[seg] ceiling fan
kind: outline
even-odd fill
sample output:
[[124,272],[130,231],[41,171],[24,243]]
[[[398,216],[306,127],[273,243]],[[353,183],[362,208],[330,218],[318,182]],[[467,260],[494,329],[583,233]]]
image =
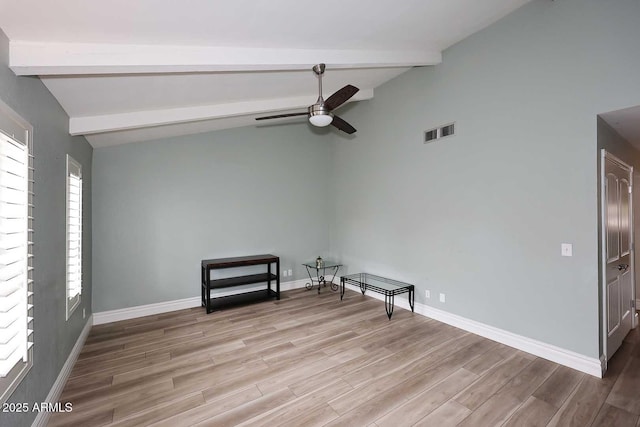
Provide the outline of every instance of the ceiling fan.
[[356,129],[344,120],[333,114],[334,110],[343,104],[360,90],[356,87],[351,85],[347,85],[337,91],[333,94],[325,101],[322,96],[322,76],[325,70],[325,64],[321,63],[312,67],[313,72],[318,76],[319,82],[319,96],[316,102],[308,107],[307,112],[292,113],[255,118],[258,120],[263,120],[297,116],[307,115],[310,123],[315,126],[320,127],[324,127],[330,124],[342,131],[348,134],[356,133]]

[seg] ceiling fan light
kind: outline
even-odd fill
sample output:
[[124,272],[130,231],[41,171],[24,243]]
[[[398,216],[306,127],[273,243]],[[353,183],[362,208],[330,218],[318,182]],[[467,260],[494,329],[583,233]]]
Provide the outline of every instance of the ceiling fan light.
[[314,115],[310,115],[309,120],[311,124],[317,127],[324,127],[330,125],[333,120],[333,116],[329,114],[318,114]]

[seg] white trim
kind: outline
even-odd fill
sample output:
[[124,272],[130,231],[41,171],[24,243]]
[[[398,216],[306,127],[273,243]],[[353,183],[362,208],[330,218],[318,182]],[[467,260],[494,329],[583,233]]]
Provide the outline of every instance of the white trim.
[[[45,402],[53,405],[58,402],[64,387],[75,364],[93,325],[93,316],[90,316],[77,340],[60,372],[49,393],[46,398]],[[38,413],[32,425],[34,427],[46,426],[52,413],[47,411],[43,411]]]
[[10,40],[9,66],[16,75],[58,75],[140,73],[210,72],[253,71],[309,70],[310,64],[324,62],[331,68],[359,68],[404,67],[435,65],[442,62],[442,55],[439,49],[428,46],[420,50],[376,50],[253,48],[198,46],[109,44],[85,43],[42,42]]
[[[201,307],[201,296],[190,298],[138,306],[95,313],[93,315],[93,324],[97,325],[136,318],[179,310],[197,307]],[[281,292],[293,289],[303,288],[308,280],[301,279],[296,281],[281,282],[280,287]],[[216,296],[225,296],[237,293],[232,290],[216,293]],[[255,290],[264,289],[263,285],[258,287],[243,288],[243,292],[251,291],[255,288]]]
[[600,186],[599,190],[600,196],[600,225],[600,265],[599,286],[601,290],[599,303],[601,307],[600,332],[601,340],[601,360],[604,360],[604,367],[606,370],[608,357],[607,356],[607,315],[608,317],[606,299],[607,292],[606,288],[607,240],[605,223],[607,214],[606,210],[605,189],[605,161],[607,154],[606,149],[601,149],[600,158]]
[[164,302],[145,305],[107,311],[94,313],[94,324],[97,325],[152,315],[190,308],[201,306],[201,297],[193,297],[184,299]]
[[[589,357],[543,342],[494,327],[416,302],[414,305],[416,313],[498,342],[548,360],[577,370],[599,378],[603,377],[603,365],[599,359]],[[395,306],[410,310],[408,302],[401,298],[396,298]],[[366,295],[377,299],[384,300],[384,295],[369,291]],[[360,288],[352,285],[346,285],[347,288],[360,293]]]

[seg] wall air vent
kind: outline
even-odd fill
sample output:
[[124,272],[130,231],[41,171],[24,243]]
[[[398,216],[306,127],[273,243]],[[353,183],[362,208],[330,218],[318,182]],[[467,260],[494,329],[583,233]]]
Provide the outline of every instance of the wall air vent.
[[451,123],[443,126],[437,127],[437,128],[425,131],[424,143],[428,143],[433,141],[439,139],[455,135],[455,123]]
[[455,126],[452,122],[452,124],[447,125],[440,128],[440,137],[452,136],[454,133],[455,128],[453,127]]
[[438,138],[438,129],[434,129],[426,131],[425,132],[425,143],[435,140]]

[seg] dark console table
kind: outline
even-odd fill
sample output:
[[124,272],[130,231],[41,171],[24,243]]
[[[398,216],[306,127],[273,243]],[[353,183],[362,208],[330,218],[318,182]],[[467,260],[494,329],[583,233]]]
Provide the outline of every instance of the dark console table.
[[[213,311],[211,307],[211,289],[219,289],[257,283],[267,283],[267,288],[264,290],[245,292],[234,295],[216,298],[216,300],[229,299],[244,301],[254,299],[266,299],[274,297],[278,300],[280,299],[280,264],[279,257],[269,254],[204,260],[201,261],[201,276],[202,306],[206,308],[207,314]],[[266,265],[267,271],[263,273],[232,277],[215,279],[211,280],[211,270],[242,267],[253,266],[255,265]],[[276,290],[272,290],[272,281],[276,282]],[[272,273],[272,264],[275,264],[275,272]]]
[[408,299],[412,312],[414,311],[414,302],[415,292],[414,285],[366,273],[358,273],[341,277],[341,301],[345,291],[345,283],[358,286],[364,296],[366,290],[371,290],[385,295],[385,307],[389,320],[393,314],[394,304],[394,297],[399,294],[408,293]]

